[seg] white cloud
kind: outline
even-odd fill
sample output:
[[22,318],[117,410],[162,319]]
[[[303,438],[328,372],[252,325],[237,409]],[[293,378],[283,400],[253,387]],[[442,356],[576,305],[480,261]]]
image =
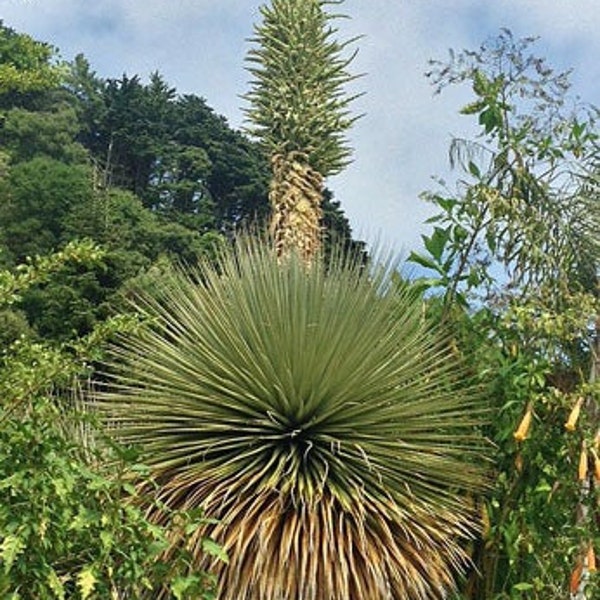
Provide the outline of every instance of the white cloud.
[[[449,45],[463,45],[467,34],[460,19],[449,19],[448,8],[438,11],[438,19],[431,19],[431,10],[424,10],[422,2],[394,3],[387,0],[376,0],[367,4],[356,1],[346,3],[347,11],[354,16],[350,29],[364,32],[365,37],[360,43],[361,48],[355,67],[367,76],[361,81],[368,93],[361,100],[360,110],[367,113],[352,135],[356,149],[356,161],[335,183],[335,189],[358,232],[405,250],[419,243],[423,222],[431,213],[432,208],[419,198],[419,194],[432,186],[431,176],[445,173],[447,164],[446,150],[452,134],[457,134],[469,125],[457,115],[457,108],[466,102],[464,93],[452,93],[445,97],[434,96],[424,76],[429,58],[445,56]],[[469,2],[455,2],[455,10]]]
[[600,6],[597,0],[563,0],[555,2],[549,2],[545,0],[528,0],[524,2],[520,0],[506,0],[503,2],[493,3],[497,12],[504,9],[507,14],[517,13],[524,26],[529,26],[540,32],[544,31],[551,32],[555,38],[559,38],[563,41],[568,41],[575,38],[586,38],[588,43],[598,45],[598,38],[597,34],[600,27]]
[[[365,34],[354,68],[367,74],[356,86],[368,93],[356,103],[356,111],[367,113],[350,135],[356,151],[354,164],[329,184],[351,218],[355,231],[400,248],[418,244],[429,209],[417,195],[433,185],[429,176],[447,174],[447,148],[451,135],[471,131],[468,119],[457,115],[458,108],[467,101],[468,90],[454,90],[435,97],[423,76],[429,57],[444,58],[449,47],[460,49],[475,46],[504,26],[513,29],[516,35],[541,35],[539,51],[561,68],[574,67],[577,89],[585,99],[593,100],[599,92],[600,1],[596,0],[495,0],[347,0],[340,9],[353,18],[339,22],[343,36]],[[240,94],[244,93],[248,77],[244,69],[244,57],[253,22],[258,20],[258,0],[13,0],[0,0],[0,13],[6,24],[58,45],[67,59],[82,51],[102,77],[118,77],[123,72],[145,76],[157,69],[180,91],[205,96],[210,104],[238,127],[242,122]]]
[[[423,76],[430,58],[445,58],[448,48],[473,48],[503,27],[514,29],[517,36],[540,35],[539,52],[548,53],[550,62],[558,62],[558,68],[584,69],[574,77],[582,96],[591,99],[598,95],[598,77],[589,79],[589,66],[597,72],[600,17],[600,3],[592,1],[550,3],[545,0],[533,1],[483,2],[479,0],[428,1],[348,0],[345,5],[355,22],[349,29],[366,33],[356,65],[368,74],[364,82],[368,93],[361,107],[368,115],[355,129],[356,162],[335,183],[335,188],[358,229],[373,237],[378,235],[398,247],[415,247],[425,229],[421,224],[433,208],[418,199],[419,192],[436,186],[429,178],[433,175],[448,176],[447,149],[452,135],[474,134],[472,121],[457,114],[459,108],[467,102],[469,89],[446,90],[441,96],[434,96]],[[582,27],[575,16],[586,15],[594,25]]]

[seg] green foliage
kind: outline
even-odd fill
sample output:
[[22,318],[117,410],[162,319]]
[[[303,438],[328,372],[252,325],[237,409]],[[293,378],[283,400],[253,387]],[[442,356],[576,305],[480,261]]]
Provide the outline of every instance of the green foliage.
[[[169,544],[169,532],[180,517],[171,512],[171,522],[161,528],[149,523],[143,510],[137,506],[138,498],[130,470],[132,454],[117,455],[107,464],[107,454],[94,453],[93,461],[105,461],[100,465],[89,464],[90,456],[82,457],[82,449],[68,439],[57,425],[65,420],[64,412],[57,409],[54,399],[37,399],[28,406],[26,416],[18,412],[19,418],[4,418],[0,434],[1,459],[0,468],[0,534],[2,541],[0,555],[0,589],[3,595],[22,599],[135,597],[140,598],[173,582],[173,598],[197,598],[213,586],[207,575],[198,573],[194,582],[187,579],[188,561],[185,552],[166,563],[161,560],[161,554]],[[190,526],[199,527],[204,523],[199,514],[190,519]]]
[[[178,96],[157,72],[145,84],[136,76],[106,81],[97,76],[83,56],[78,56],[55,84],[23,93],[14,91],[0,97],[3,114],[0,132],[0,267],[9,269],[30,257],[57,250],[72,240],[90,239],[105,246],[106,256],[91,269],[72,266],[28,290],[15,308],[28,317],[28,331],[59,342],[88,332],[120,304],[120,290],[132,279],[143,278],[156,262],[167,258],[193,263],[198,255],[209,255],[238,229],[260,228],[268,210],[268,165],[258,146],[233,129],[197,95]],[[337,204],[328,204],[328,221],[334,228],[331,237],[339,237],[350,247],[352,238],[348,222]],[[32,39],[3,29],[3,33],[14,40]]]
[[60,79],[60,71],[51,62],[55,54],[55,50],[47,44],[36,41],[26,34],[20,34],[5,26],[0,19],[0,103],[3,95],[16,92],[20,94],[48,89],[57,85]]
[[7,347],[22,336],[30,337],[32,334],[26,315],[22,311],[10,309],[0,309],[0,348]]
[[105,81],[97,80],[80,58],[75,66],[71,84],[79,99],[79,109],[82,115],[82,134],[80,139],[91,152],[96,165],[96,177],[100,186],[118,185],[135,193],[146,207],[160,212],[192,229],[204,231],[210,228],[227,231],[265,216],[267,205],[267,164],[257,148],[240,134],[231,129],[223,118],[216,115],[203,99],[193,95],[178,97],[157,73],[153,75],[149,84],[145,86],[137,76]]
[[[118,331],[124,332],[138,326],[132,318],[120,317],[106,322],[87,337],[63,346],[52,347],[21,338],[4,349],[0,358],[0,572],[0,592],[3,598],[40,600],[62,598],[133,598],[153,597],[162,590],[167,590],[171,599],[213,599],[214,579],[204,572],[190,569],[190,553],[183,548],[166,562],[164,552],[174,536],[184,537],[206,523],[201,511],[171,511],[161,506],[167,519],[161,527],[149,522],[140,503],[138,483],[152,484],[145,467],[136,463],[137,453],[114,444],[107,444],[75,397],[66,392],[81,377],[89,374],[89,364],[101,358],[103,344]],[[0,307],[9,305],[29,287],[50,276],[51,272],[65,267],[69,261],[87,262],[98,258],[98,250],[88,245],[72,245],[59,254],[36,260],[12,273],[0,271]],[[205,540],[205,553],[222,558],[222,551]]]
[[85,162],[86,156],[83,147],[75,142],[80,127],[75,110],[63,104],[59,104],[48,110],[33,111],[20,108],[15,108],[6,112],[0,136],[0,142],[9,150],[13,161],[26,161],[38,156],[45,156],[68,163],[78,163]]
[[68,243],[62,251],[54,253],[48,256],[29,258],[27,262],[17,266],[14,272],[4,270],[0,271],[0,308],[15,303],[27,289],[48,279],[52,273],[64,267],[66,263],[71,262],[85,264],[91,264],[99,260],[103,254],[100,248],[91,242]]
[[[463,382],[464,367],[457,362],[443,335],[423,319],[421,301],[413,294],[389,284],[384,268],[372,274],[361,263],[334,258],[328,266],[316,261],[308,270],[296,259],[280,264],[273,251],[262,245],[238,243],[238,252],[224,251],[216,266],[206,261],[188,275],[176,271],[135,305],[150,317],[148,328],[124,339],[112,349],[108,387],[97,401],[118,439],[138,445],[159,484],[158,499],[173,509],[203,507],[221,522],[196,532],[216,538],[230,554],[231,565],[218,567],[222,598],[306,598],[373,600],[377,598],[442,598],[464,556],[461,541],[470,529],[471,504],[465,494],[482,487],[482,442],[473,429],[482,419],[476,389]],[[154,519],[163,522],[160,510]],[[200,556],[197,565],[208,565]]]
[[250,72],[254,78],[246,98],[251,105],[246,112],[251,125],[249,131],[260,140],[269,155],[287,155],[295,152],[306,154],[309,165],[324,177],[339,172],[349,161],[351,152],[344,134],[356,119],[347,109],[354,98],[345,94],[344,87],[356,78],[346,70],[354,55],[345,56],[346,50],[355,40],[340,43],[335,38],[337,30],[331,23],[339,16],[327,12],[326,6],[332,3],[322,0],[273,0],[270,5],[261,6],[263,22],[256,27],[253,41],[256,45],[249,53]]
[[47,253],[60,247],[63,241],[63,229],[66,218],[74,207],[83,204],[89,204],[92,194],[90,183],[90,171],[86,165],[70,165],[45,156],[39,156],[31,160],[13,165],[6,182],[0,189],[3,202],[0,206],[0,232],[9,251],[13,264],[23,261],[29,256]]
[[598,229],[600,215],[597,204],[597,182],[590,177],[597,169],[598,143],[594,111],[573,102],[568,96],[569,85],[567,73],[556,74],[545,62],[528,51],[534,39],[514,40],[510,32],[504,31],[498,39],[483,46],[479,53],[465,52],[454,56],[449,65],[433,61],[429,75],[438,90],[449,84],[470,81],[477,100],[463,109],[464,115],[477,114],[483,130],[477,141],[455,140],[450,149],[451,164],[461,167],[465,175],[456,194],[452,192],[427,196],[440,208],[440,214],[431,220],[446,237],[444,249],[446,261],[450,261],[458,271],[453,275],[458,287],[476,287],[485,277],[489,264],[499,264],[505,269],[511,285],[524,289],[554,282],[556,287],[574,284],[570,279],[576,272],[580,284],[589,289],[595,285],[595,262],[599,249],[594,231]]
[[[495,486],[491,495],[481,500],[484,534],[474,548],[475,570],[466,582],[460,598],[484,600],[567,598],[572,573],[587,569],[586,550],[600,540],[595,522],[598,482],[586,470],[594,465],[597,449],[598,355],[596,320],[599,313],[596,276],[599,259],[597,189],[598,139],[593,112],[580,107],[569,113],[568,77],[556,73],[529,51],[534,39],[516,40],[505,30],[497,39],[483,46],[479,52],[452,53],[450,64],[433,63],[432,79],[438,90],[451,83],[470,82],[476,99],[461,111],[466,115],[477,115],[482,131],[477,141],[456,140],[451,146],[451,158],[464,174],[457,191],[427,195],[438,208],[431,235],[424,236],[424,253],[412,253],[411,260],[432,273],[418,283],[433,294],[428,308],[454,327],[456,346],[486,389],[495,414],[485,432],[497,448],[493,470]],[[590,573],[584,579],[582,598],[592,598],[597,584]],[[575,405],[583,411],[578,423],[564,427]],[[589,461],[582,448],[591,451]]]

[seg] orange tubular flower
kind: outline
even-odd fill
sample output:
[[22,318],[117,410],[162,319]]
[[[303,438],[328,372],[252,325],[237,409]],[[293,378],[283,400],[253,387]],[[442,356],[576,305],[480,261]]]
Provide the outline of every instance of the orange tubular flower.
[[578,563],[571,575],[570,582],[570,593],[575,594],[578,592],[581,580],[583,568],[582,564]]
[[597,569],[596,564],[596,558],[594,548],[592,542],[589,542],[586,558],[586,562],[587,568],[589,572],[596,572]]
[[567,421],[566,421],[564,426],[567,431],[572,432],[575,430],[576,426],[584,400],[583,397],[579,397],[572,409]]
[[591,451],[594,462],[594,477],[596,482],[600,484],[600,458],[595,448],[591,448]]
[[586,479],[588,472],[588,452],[586,447],[585,442],[582,442],[582,447],[579,460],[578,473],[578,478],[580,482]]
[[530,403],[518,427],[513,434],[514,438],[517,442],[521,442],[525,440],[528,434],[532,419],[533,409],[532,404]]

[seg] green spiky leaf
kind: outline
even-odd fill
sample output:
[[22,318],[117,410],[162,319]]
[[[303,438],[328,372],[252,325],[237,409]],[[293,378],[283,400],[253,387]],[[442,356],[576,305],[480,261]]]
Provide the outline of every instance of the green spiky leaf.
[[442,598],[464,558],[461,541],[470,531],[471,506],[465,496],[482,485],[481,442],[475,432],[482,415],[475,391],[464,383],[464,372],[442,335],[424,319],[420,298],[389,283],[384,267],[371,274],[363,265],[338,259],[326,267],[317,261],[308,268],[294,258],[280,263],[267,247],[241,243],[237,253],[226,252],[216,266],[204,262],[191,275],[175,271],[154,295],[141,297],[136,305],[152,318],[144,333],[125,338],[113,349],[106,390],[97,401],[119,438],[140,445],[159,485],[159,499],[174,508],[206,507],[206,514],[219,520],[198,530],[193,551],[205,565],[205,538],[215,539],[231,560],[217,566],[223,598],[362,600],[390,598]]

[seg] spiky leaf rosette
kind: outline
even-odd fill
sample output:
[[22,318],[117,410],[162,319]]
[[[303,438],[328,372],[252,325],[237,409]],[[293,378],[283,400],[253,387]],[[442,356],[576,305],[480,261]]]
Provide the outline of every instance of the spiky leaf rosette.
[[[202,565],[218,572],[221,600],[396,600],[442,598],[465,559],[461,543],[469,533],[470,506],[465,494],[481,486],[481,444],[474,432],[480,413],[473,389],[460,385],[463,372],[442,338],[423,319],[420,299],[389,284],[384,273],[372,275],[363,266],[335,259],[327,268],[318,261],[309,268],[293,258],[281,264],[266,246],[248,244],[235,253],[225,252],[216,267],[204,262],[192,275],[175,271],[156,294],[138,299],[138,306],[153,318],[145,332],[125,338],[113,348],[108,387],[98,400],[117,436],[140,446],[157,479],[160,499],[172,508],[202,506],[219,521],[199,531],[191,549]],[[207,534],[221,543],[231,556],[229,565],[203,563],[202,540]]]

